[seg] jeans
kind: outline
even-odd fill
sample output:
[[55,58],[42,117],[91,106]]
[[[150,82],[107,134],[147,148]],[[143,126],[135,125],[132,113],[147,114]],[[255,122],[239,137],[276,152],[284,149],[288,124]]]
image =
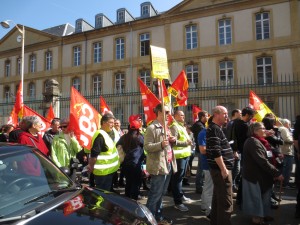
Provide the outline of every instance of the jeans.
[[176,158],[177,168],[177,172],[174,174],[172,174],[171,184],[172,188],[173,197],[175,205],[180,204],[182,204],[182,199],[183,195],[182,186],[183,177],[185,176],[187,166],[189,158],[190,157],[185,157],[187,158],[177,159]]
[[234,159],[234,163],[232,171],[232,175],[233,187],[238,188],[240,180],[240,168],[241,154],[239,154],[239,158],[238,159]]
[[198,191],[202,192],[204,180],[204,176],[203,171],[201,167],[201,162],[200,153],[198,153],[198,165],[196,175],[195,186],[196,184],[196,191]]
[[94,175],[95,183],[96,187],[100,189],[106,190],[107,191],[111,191],[112,187],[112,185],[114,173],[113,173],[103,176]]
[[168,175],[155,175],[151,174],[150,187],[150,189],[148,195],[148,199],[146,205],[147,207],[158,221],[162,218],[162,197],[166,194],[171,175],[171,170]]
[[289,184],[289,181],[291,173],[294,160],[294,156],[290,155],[284,155],[283,164],[283,172],[284,180],[283,185],[285,186]]

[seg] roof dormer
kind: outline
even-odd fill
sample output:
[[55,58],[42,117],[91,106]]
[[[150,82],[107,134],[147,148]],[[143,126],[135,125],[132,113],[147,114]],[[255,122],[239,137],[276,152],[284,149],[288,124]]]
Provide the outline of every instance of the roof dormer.
[[129,22],[134,20],[134,18],[125,8],[121,8],[117,10],[117,22],[116,22],[117,24]]
[[97,29],[101,29],[99,28],[110,26],[114,24],[102,13],[100,13],[96,15],[95,18],[95,28]]
[[92,26],[84,20],[81,18],[79,19],[77,19],[75,23],[75,33],[85,32],[86,31],[94,29],[94,27]]
[[157,12],[152,5],[151,2],[143,2],[145,3],[141,3],[140,7],[141,11],[141,18],[156,16],[157,14]]

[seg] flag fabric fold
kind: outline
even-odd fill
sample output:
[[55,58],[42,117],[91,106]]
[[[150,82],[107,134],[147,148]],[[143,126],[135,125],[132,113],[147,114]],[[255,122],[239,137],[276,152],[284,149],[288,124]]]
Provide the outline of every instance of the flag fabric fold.
[[90,150],[92,143],[92,138],[96,130],[100,128],[100,124],[101,116],[98,112],[74,87],[72,87],[71,90],[70,116],[69,130],[73,130],[81,146],[88,150]]
[[249,98],[249,106],[256,111],[256,115],[255,113],[254,118],[257,122],[261,122],[264,117],[267,113],[273,113],[271,114],[275,115],[261,99],[251,90],[250,89]]
[[184,70],[183,69],[180,73],[169,88],[168,91],[168,92],[176,98],[176,102],[174,103],[174,107],[179,106],[185,106],[187,105],[188,91],[188,87],[189,87],[187,78]]
[[195,123],[198,119],[198,113],[202,111],[203,110],[195,105],[192,105],[192,108],[193,120]]
[[106,102],[104,98],[101,96],[100,97],[100,112],[102,116],[107,113],[109,113],[113,114]]
[[160,102],[158,99],[144,83],[139,77],[138,80],[140,86],[140,90],[142,98],[142,103],[143,103],[145,118],[147,126],[148,124],[154,120],[155,120],[156,116],[153,110]]
[[23,87],[22,86],[22,82],[20,82],[16,95],[15,104],[15,112],[18,116],[18,118],[22,119],[23,115],[23,107],[24,105],[22,91]]
[[53,104],[51,104],[48,111],[46,118],[48,121],[52,121],[55,117],[54,111],[52,105]]

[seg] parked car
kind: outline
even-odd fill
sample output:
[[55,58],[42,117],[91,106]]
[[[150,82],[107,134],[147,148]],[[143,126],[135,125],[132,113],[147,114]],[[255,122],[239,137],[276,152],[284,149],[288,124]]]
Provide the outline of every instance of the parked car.
[[59,225],[94,224],[157,224],[151,212],[143,205],[137,202],[110,192],[84,186],[75,183],[50,160],[41,153],[38,149],[28,146],[9,143],[0,143],[0,224],[17,224],[36,225],[59,224]]

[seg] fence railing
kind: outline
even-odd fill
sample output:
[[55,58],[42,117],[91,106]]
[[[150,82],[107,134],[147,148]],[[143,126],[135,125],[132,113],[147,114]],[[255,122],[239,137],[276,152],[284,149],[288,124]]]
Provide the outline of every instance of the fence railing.
[[[270,109],[278,116],[282,118],[287,118],[294,122],[296,115],[300,114],[300,83],[299,74],[293,74],[291,75],[283,75],[277,77],[277,81],[270,84],[265,84],[261,85],[256,83],[249,79],[239,80],[237,85],[219,85],[215,82],[204,82],[197,88],[189,88],[188,95],[188,106],[179,108],[185,112],[186,117],[186,121],[192,123],[192,104],[196,105],[204,110],[210,112],[213,107],[217,105],[224,105],[230,111],[236,108],[243,108],[249,104],[249,93],[252,89]],[[143,108],[141,96],[139,91],[127,91],[120,94],[103,94],[102,96],[116,117],[121,120],[123,127],[127,126],[128,117],[132,114],[139,114],[143,115]],[[58,99],[58,104],[60,115],[56,115],[61,118],[69,117],[70,109],[70,93],[64,91]],[[5,124],[10,114],[15,101],[5,102],[0,103],[0,124]],[[37,112],[42,115],[46,113],[43,107],[44,103],[41,97],[35,100],[31,99],[25,99],[24,103]],[[92,93],[82,94],[97,110],[100,110],[100,96]]]

